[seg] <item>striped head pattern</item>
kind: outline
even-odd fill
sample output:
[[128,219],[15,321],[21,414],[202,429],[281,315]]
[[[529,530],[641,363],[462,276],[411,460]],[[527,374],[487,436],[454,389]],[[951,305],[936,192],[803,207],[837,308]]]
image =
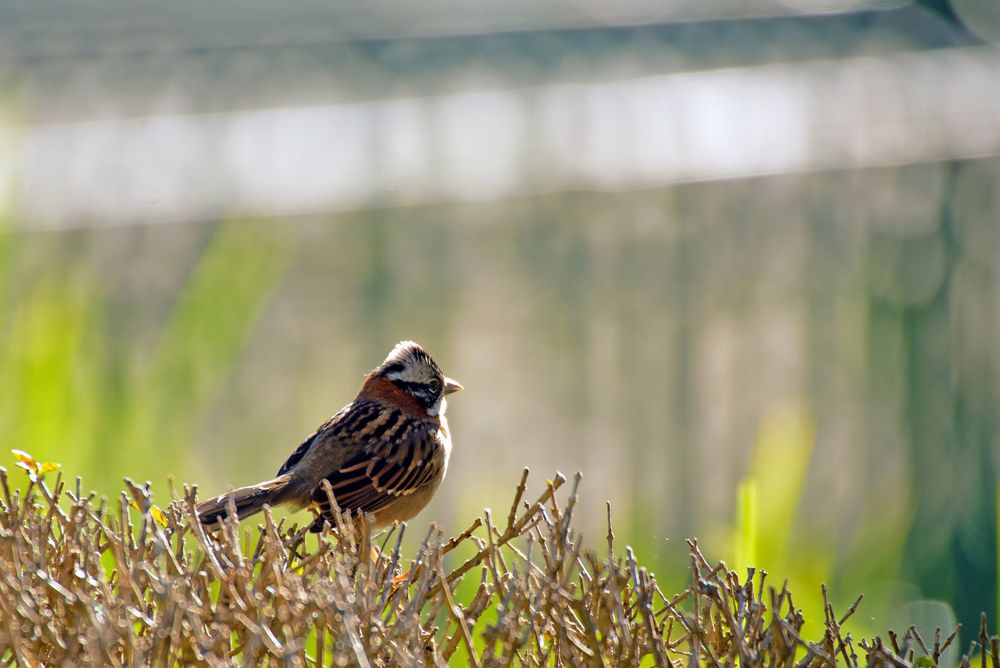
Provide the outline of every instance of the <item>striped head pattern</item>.
[[396,345],[382,363],[372,372],[389,380],[395,385],[415,398],[431,417],[442,414],[446,406],[445,396],[462,389],[462,385],[456,381],[445,376],[438,365],[424,349],[413,341],[402,341]]

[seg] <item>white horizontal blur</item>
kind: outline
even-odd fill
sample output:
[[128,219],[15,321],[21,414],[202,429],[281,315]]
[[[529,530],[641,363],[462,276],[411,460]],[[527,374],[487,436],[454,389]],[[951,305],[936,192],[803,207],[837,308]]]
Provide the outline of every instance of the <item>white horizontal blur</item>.
[[569,190],[621,191],[697,181],[1000,155],[1000,49],[936,50],[899,56],[709,71],[593,84],[568,84],[350,104],[5,128],[0,131],[0,172],[13,178],[20,221],[28,227],[66,227],[214,219],[234,215],[279,215],[446,201],[479,201]]

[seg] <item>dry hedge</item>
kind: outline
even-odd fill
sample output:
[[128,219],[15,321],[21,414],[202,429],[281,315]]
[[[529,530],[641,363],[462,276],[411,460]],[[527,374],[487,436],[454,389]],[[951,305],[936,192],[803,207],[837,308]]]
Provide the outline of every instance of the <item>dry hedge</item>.
[[[563,476],[548,482],[534,500],[526,500],[527,470],[522,477],[509,512],[498,525],[488,511],[461,534],[449,539],[433,526],[411,560],[400,552],[403,528],[373,539],[366,523],[339,517],[335,529],[319,537],[317,549],[307,550],[303,533],[264,514],[263,527],[240,533],[235,521],[207,534],[193,517],[194,493],[189,489],[161,513],[144,488],[128,483],[114,510],[80,490],[67,491],[58,479],[50,490],[42,480],[12,492],[5,469],[0,471],[0,661],[7,665],[122,665],[287,663],[293,665],[445,665],[449,660],[477,665],[517,664],[776,666],[860,665],[935,666],[956,635],[925,642],[912,627],[903,636],[856,641],[841,630],[857,603],[839,617],[827,602],[824,635],[812,642],[800,636],[804,618],[786,587],[768,586],[765,573],[751,571],[744,579],[723,564],[711,565],[691,540],[691,586],[673,596],[666,595],[627,547],[624,555],[617,553],[609,518],[606,555],[582,547],[571,524],[578,485],[565,494]],[[987,639],[984,630],[979,643],[992,649],[992,666],[997,666],[997,638]]]

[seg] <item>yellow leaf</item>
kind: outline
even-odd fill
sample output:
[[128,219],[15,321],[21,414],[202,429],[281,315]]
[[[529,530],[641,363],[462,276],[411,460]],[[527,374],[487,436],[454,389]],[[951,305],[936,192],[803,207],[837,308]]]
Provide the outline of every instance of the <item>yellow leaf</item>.
[[61,464],[54,462],[45,462],[40,464],[38,468],[38,474],[44,474],[56,470],[61,469]]
[[165,515],[160,508],[155,505],[151,505],[150,512],[155,521],[157,521],[161,526],[166,527],[168,523],[167,519]]
[[61,468],[60,464],[52,462],[39,463],[35,458],[25,451],[14,449],[11,451],[17,461],[17,466],[25,471],[33,482],[37,482],[39,477],[47,473]]
[[34,471],[38,471],[38,463],[31,455],[21,450],[13,449],[11,451],[15,458],[18,462],[18,466],[26,470]]
[[[161,509],[154,504],[151,504],[149,510],[152,517],[157,523],[164,527],[167,527],[168,521]],[[141,509],[135,500],[130,501],[130,506],[141,512]]]
[[37,478],[36,471],[28,464],[23,462],[19,462],[15,465],[25,471],[25,472],[33,482],[37,482]]

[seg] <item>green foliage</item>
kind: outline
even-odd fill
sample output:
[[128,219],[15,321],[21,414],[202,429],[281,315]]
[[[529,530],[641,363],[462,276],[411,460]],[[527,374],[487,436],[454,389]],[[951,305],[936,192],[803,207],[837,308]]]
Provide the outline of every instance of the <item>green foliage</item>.
[[[73,264],[29,283],[7,309],[8,326],[0,330],[0,384],[15,389],[0,404],[0,430],[9,446],[63,462],[69,469],[91,471],[101,487],[114,486],[118,471],[142,471],[155,461],[159,470],[176,470],[177,457],[186,452],[191,433],[216,401],[262,311],[282,275],[289,258],[289,245],[276,235],[272,227],[255,221],[233,220],[219,225],[184,285],[146,359],[136,360],[121,345],[127,336],[108,329],[121,323],[113,318],[105,296],[97,293],[97,282]],[[3,249],[14,243],[0,228],[0,263]],[[14,269],[0,264],[0,274]]]
[[262,309],[282,274],[288,258],[288,247],[265,226],[251,221],[231,221],[219,227],[179,296],[148,365],[148,370],[134,387],[126,439],[129,455],[137,462],[148,461],[151,454],[167,451],[184,451],[179,445],[204,412],[214,403]]

